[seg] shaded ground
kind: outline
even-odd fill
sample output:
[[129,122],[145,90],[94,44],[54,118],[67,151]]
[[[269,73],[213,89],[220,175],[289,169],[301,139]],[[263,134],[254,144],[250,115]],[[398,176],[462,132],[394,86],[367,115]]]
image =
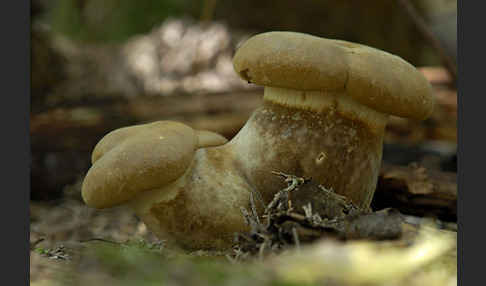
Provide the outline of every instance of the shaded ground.
[[[251,232],[240,236],[238,246],[225,252],[198,251],[191,253],[165,248],[163,242],[157,240],[129,210],[117,208],[106,211],[93,210],[81,203],[78,196],[79,184],[67,190],[69,196],[62,201],[48,205],[40,203],[31,203],[31,240],[30,273],[31,285],[155,285],[216,285],[355,285],[439,285],[455,285],[457,272],[456,225],[452,223],[428,223],[425,227],[420,217],[405,216],[403,223],[396,211],[365,214],[359,219],[353,214],[352,206],[330,193],[325,203],[328,211],[335,209],[330,202],[338,202],[340,207],[339,213],[349,213],[350,219],[339,221],[326,219],[325,210],[322,219],[318,214],[318,205],[302,214],[288,209],[287,205],[297,207],[298,203],[290,204],[287,192],[307,191],[288,188],[283,191],[276,201],[269,204],[270,225],[266,226],[264,216],[258,219],[247,209],[246,216],[252,228]],[[335,210],[327,214],[336,216]]]
[[[159,241],[152,233],[148,232],[144,224],[129,211],[121,207],[105,210],[96,210],[88,207],[82,203],[80,196],[80,185],[76,184],[68,188],[66,197],[61,200],[48,202],[30,202],[30,240],[31,244],[30,261],[30,275],[31,282],[53,277],[59,269],[58,266],[63,266],[71,262],[73,252],[83,247],[89,240],[98,239],[120,242],[142,239],[147,242],[155,243]],[[66,257],[54,257],[52,253],[46,256],[42,251],[57,249],[62,246],[66,247],[62,252],[67,253]]]

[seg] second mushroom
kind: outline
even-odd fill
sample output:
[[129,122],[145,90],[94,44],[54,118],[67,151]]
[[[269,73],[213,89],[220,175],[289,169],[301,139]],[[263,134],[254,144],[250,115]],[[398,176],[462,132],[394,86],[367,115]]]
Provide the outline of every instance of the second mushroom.
[[285,187],[283,181],[270,173],[276,171],[312,179],[346,197],[361,208],[369,208],[376,185],[381,163],[383,139],[388,114],[423,120],[432,113],[434,104],[431,87],[423,75],[411,65],[397,56],[366,46],[338,40],[331,40],[294,32],[270,32],[257,35],[247,40],[237,51],[233,60],[235,70],[245,81],[264,86],[264,101],[236,136],[229,142],[217,134],[206,131],[197,131],[183,124],[165,121],[115,130],[104,137],[93,151],[93,164],[83,183],[82,192],[83,198],[88,205],[101,208],[127,203],[152,231],[160,238],[189,249],[223,249],[231,246],[234,233],[247,229],[239,207],[248,207],[251,192],[260,193],[265,203],[269,202],[277,191]]

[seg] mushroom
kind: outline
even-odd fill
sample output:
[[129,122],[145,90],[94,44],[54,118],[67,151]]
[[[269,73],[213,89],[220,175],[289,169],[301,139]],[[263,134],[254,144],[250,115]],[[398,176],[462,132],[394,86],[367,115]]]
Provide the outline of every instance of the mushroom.
[[95,147],[92,153],[92,165],[83,182],[82,193],[83,199],[88,205],[99,208],[104,208],[114,206],[126,202],[141,192],[162,187],[182,176],[190,164],[197,148],[224,144],[228,141],[219,134],[207,131],[196,131],[181,123],[170,121],[161,121],[153,123],[121,128],[107,134]]
[[240,207],[248,204],[250,188],[246,185],[243,178],[234,171],[233,162],[222,151],[208,158],[204,155],[214,146],[220,146],[228,141],[222,136],[213,132],[202,130],[195,130],[184,124],[171,121],[160,121],[152,123],[121,128],[109,133],[101,139],[92,152],[92,165],[85,177],[82,186],[82,197],[87,205],[97,208],[106,208],[124,204],[132,208],[152,232],[171,243],[190,249],[228,247],[232,240],[234,232],[245,229],[245,224],[240,214]]
[[278,185],[277,179],[267,175],[268,170],[276,170],[304,177],[310,177],[339,194],[348,197],[358,206],[364,208],[369,207],[376,185],[381,162],[383,138],[388,114],[422,120],[433,112],[434,102],[431,86],[422,74],[411,65],[397,56],[366,46],[339,40],[331,40],[294,32],[269,32],[254,36],[241,45],[233,58],[234,68],[238,75],[248,82],[264,86],[264,105],[256,110],[238,137],[258,138],[244,143],[247,154],[241,156],[245,164],[246,175],[257,190],[266,190],[269,186]]
[[197,131],[181,123],[163,121],[115,130],[104,137],[95,148],[92,155],[93,164],[83,183],[82,192],[83,198],[88,205],[100,208],[123,204],[129,204],[152,232],[171,243],[190,249],[209,248],[218,249],[231,247],[234,232],[248,230],[239,209],[249,206],[251,194],[259,194],[265,203],[270,202],[276,192],[285,187],[285,182],[270,173],[276,171],[309,178],[347,197],[361,208],[368,208],[375,189],[381,162],[383,138],[388,114],[423,119],[432,113],[434,102],[430,85],[420,72],[399,57],[365,46],[338,40],[330,40],[293,32],[270,32],[257,35],[247,40],[237,51],[233,60],[235,71],[246,81],[264,86],[264,102],[251,116],[239,133],[229,143],[218,134],[207,131]]

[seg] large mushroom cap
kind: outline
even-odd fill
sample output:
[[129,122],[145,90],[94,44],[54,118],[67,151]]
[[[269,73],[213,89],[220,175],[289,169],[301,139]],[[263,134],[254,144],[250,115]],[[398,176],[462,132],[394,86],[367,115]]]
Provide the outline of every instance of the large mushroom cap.
[[434,105],[431,86],[422,74],[410,64],[399,57],[386,52],[362,45],[339,40],[332,40],[295,32],[269,32],[254,36],[246,41],[237,51],[233,59],[234,70],[246,81],[260,85],[308,91],[320,91],[343,92],[348,96],[360,103],[383,113],[418,119],[424,119],[432,113]]
[[[199,146],[198,132],[181,123],[169,121],[161,121],[153,123],[118,129],[106,135],[95,147],[92,157],[93,165],[88,172],[84,180],[82,188],[82,196],[86,204],[98,208],[110,207],[127,201],[140,192],[163,186],[179,178],[186,171],[192,160],[195,151]],[[216,143],[224,142],[220,140]]]

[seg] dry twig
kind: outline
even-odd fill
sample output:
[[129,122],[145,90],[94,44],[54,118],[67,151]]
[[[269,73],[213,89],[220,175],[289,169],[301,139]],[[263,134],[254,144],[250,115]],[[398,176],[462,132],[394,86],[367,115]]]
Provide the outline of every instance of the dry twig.
[[424,20],[419,14],[410,2],[409,0],[397,0],[398,4],[404,9],[408,16],[413,22],[419,31],[438,53],[444,64],[444,65],[452,76],[454,84],[455,84],[457,77],[457,67],[450,55],[448,54],[443,46],[434,34],[430,29]]

